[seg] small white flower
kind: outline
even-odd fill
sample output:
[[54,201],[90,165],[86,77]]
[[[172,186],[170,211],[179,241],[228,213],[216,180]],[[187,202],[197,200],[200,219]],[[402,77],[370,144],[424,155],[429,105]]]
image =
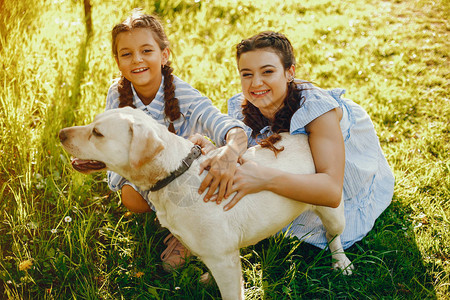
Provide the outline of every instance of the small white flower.
[[176,285],[175,290],[180,290],[181,288],[177,286]]
[[9,280],[8,279],[7,284],[12,284],[12,282],[13,281]]
[[72,218],[70,216],[66,216],[64,219],[64,220],[66,223],[70,223],[72,220]]
[[58,233],[57,232],[57,229],[51,229],[51,233],[54,234]]

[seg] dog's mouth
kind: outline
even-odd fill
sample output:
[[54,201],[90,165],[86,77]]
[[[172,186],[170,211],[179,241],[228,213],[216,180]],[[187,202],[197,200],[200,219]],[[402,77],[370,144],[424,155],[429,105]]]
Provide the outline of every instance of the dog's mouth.
[[73,158],[71,162],[73,168],[77,171],[83,173],[89,173],[106,169],[106,166],[104,162],[93,160],[84,160],[77,158]]

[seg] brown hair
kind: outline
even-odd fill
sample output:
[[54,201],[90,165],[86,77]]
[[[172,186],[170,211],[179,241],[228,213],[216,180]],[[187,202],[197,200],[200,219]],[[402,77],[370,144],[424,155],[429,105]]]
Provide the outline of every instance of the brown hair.
[[[284,149],[275,149],[274,144],[281,139],[280,132],[289,132],[291,117],[299,109],[303,102],[303,98],[301,94],[301,89],[292,81],[288,83],[288,91],[283,106],[275,115],[273,123],[264,116],[256,106],[246,100],[242,104],[242,110],[244,117],[244,123],[253,129],[252,135],[255,139],[264,127],[269,126],[274,134],[260,142],[261,146],[271,148],[276,154]],[[270,31],[265,31],[253,36],[248,39],[242,40],[236,47],[236,54],[238,63],[241,54],[259,49],[266,49],[274,52],[279,56],[285,70],[296,64],[291,43],[283,34]]]
[[[114,26],[112,33],[112,51],[114,56],[117,57],[117,37],[120,33],[129,32],[137,28],[147,28],[151,30],[161,50],[163,50],[169,47],[169,42],[162,25],[158,18],[154,16],[145,14],[140,10],[134,10],[132,14],[124,21]],[[171,62],[169,60],[165,65],[161,67],[161,71],[164,78],[164,110],[165,116],[169,118],[172,123],[181,116],[178,98],[175,97],[175,86],[173,83],[173,68],[170,67]],[[132,106],[130,107],[136,108],[133,104],[133,95],[131,87],[131,82],[122,75],[118,83],[119,101],[119,107]],[[174,132],[173,124],[170,125],[171,131]]]

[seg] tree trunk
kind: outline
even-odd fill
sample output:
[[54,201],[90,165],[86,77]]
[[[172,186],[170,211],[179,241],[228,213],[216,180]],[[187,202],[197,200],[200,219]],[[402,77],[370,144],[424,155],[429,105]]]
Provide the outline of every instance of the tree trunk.
[[86,31],[88,40],[92,35],[93,33],[92,24],[92,19],[91,10],[92,6],[91,5],[90,0],[84,0],[84,5],[85,19]]

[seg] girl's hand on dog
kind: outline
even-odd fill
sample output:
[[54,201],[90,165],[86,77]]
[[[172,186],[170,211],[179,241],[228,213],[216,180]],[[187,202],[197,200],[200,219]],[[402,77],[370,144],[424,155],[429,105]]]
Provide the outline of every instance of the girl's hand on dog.
[[[237,165],[238,155],[234,149],[227,145],[216,150],[216,155],[208,158],[200,164],[200,174],[202,174],[204,170],[208,170],[208,173],[201,184],[198,191],[201,195],[207,188],[208,190],[204,198],[204,202],[215,201],[220,204],[228,190],[232,188],[233,184],[233,180]],[[216,191],[218,187],[218,194],[214,194]]]
[[[226,156],[219,150],[217,155],[205,160],[200,166],[200,174],[205,170],[209,171],[209,172],[199,188],[199,194],[202,194],[209,186],[209,191],[204,197],[205,202],[210,201],[217,201],[219,193],[217,193],[211,196],[209,192],[213,192],[217,189],[217,185],[221,186],[222,180],[227,186],[229,180],[227,171],[232,172],[234,171],[230,168],[229,168],[228,164],[221,163],[222,157]],[[209,139],[197,133],[189,137],[189,140],[195,144],[200,146],[203,154],[207,154],[213,151],[218,149]],[[223,174],[220,170],[226,170]],[[214,168],[210,167],[214,164]],[[213,190],[212,186],[216,186]]]
[[207,154],[212,151],[218,148],[208,139],[204,136],[200,134],[197,133],[189,137],[189,140],[195,144],[200,146],[203,154]]
[[[233,180],[238,162],[238,158],[247,151],[247,136],[244,130],[239,127],[234,127],[227,132],[226,137],[226,145],[215,150],[213,154],[200,164],[200,175],[204,170],[208,170],[208,172],[200,186],[198,191],[201,195],[207,188],[208,190],[204,197],[204,202],[215,201],[219,204],[221,203],[224,197],[233,186]],[[203,145],[206,142],[202,141]],[[217,191],[216,195],[213,194]]]
[[239,163],[241,164],[236,170],[234,178],[234,182],[232,188],[227,191],[225,198],[228,198],[232,193],[237,192],[229,203],[224,206],[224,210],[228,210],[235,206],[245,195],[259,192],[266,189],[271,180],[276,172],[272,169],[262,166],[253,161],[240,158]]

